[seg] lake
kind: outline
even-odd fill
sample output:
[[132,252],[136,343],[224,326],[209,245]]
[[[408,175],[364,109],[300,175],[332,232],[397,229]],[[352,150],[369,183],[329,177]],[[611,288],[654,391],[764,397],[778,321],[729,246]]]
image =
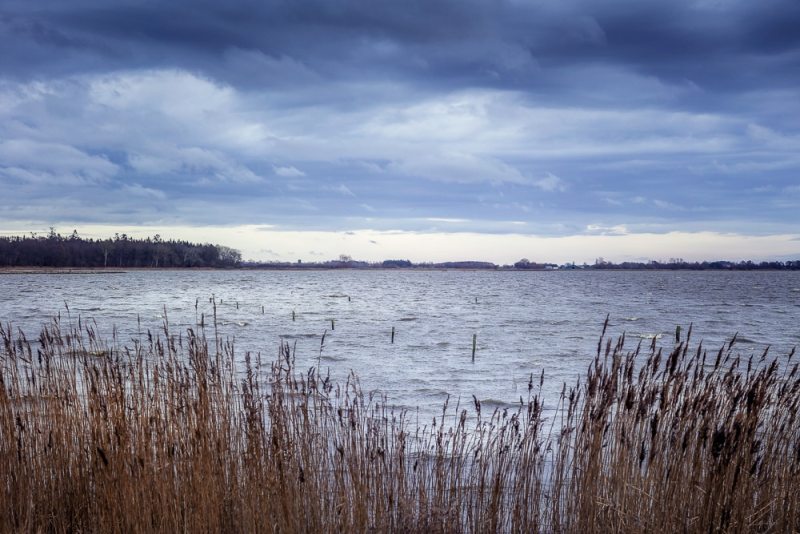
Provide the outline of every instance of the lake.
[[[593,358],[606,314],[610,314],[610,334],[626,333],[628,348],[657,336],[662,346],[672,347],[676,325],[694,325],[693,338],[714,351],[737,331],[741,354],[761,353],[769,345],[771,355],[784,356],[800,342],[800,272],[582,271],[525,272],[459,271],[136,271],[102,274],[5,274],[0,277],[0,320],[33,336],[56,313],[70,321],[94,319],[108,340],[116,327],[117,342],[124,344],[137,336],[137,317],[144,329],[160,330],[166,312],[172,334],[194,327],[201,315],[211,324],[212,296],[216,297],[219,332],[234,339],[239,359],[247,352],[260,352],[267,361],[276,357],[281,340],[295,344],[300,368],[319,364],[338,380],[354,370],[365,389],[387,394],[391,404],[419,411],[426,420],[448,397],[471,403],[473,394],[490,408],[512,405],[527,395],[528,376],[545,372],[545,398],[552,409],[563,382],[574,383]],[[472,363],[472,337],[476,335],[476,356]]]

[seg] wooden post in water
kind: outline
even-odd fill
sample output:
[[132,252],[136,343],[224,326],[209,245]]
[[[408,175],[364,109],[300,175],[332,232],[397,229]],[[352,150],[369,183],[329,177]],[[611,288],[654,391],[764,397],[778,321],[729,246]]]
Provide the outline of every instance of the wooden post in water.
[[296,315],[295,310],[292,310],[292,321],[294,322],[296,318]]
[[475,360],[476,348],[477,334],[473,334],[472,347],[472,362],[474,363]]
[[333,318],[330,319],[331,323],[331,329],[332,331],[335,330],[335,323]]
[[395,343],[394,342],[395,334],[395,328],[396,327],[392,326],[391,333],[391,344]]

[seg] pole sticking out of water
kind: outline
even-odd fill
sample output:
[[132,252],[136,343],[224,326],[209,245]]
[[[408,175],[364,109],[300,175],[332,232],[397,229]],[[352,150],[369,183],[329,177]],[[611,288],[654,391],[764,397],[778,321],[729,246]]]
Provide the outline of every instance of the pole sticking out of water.
[[335,330],[335,323],[333,318],[330,319],[331,325],[331,329],[332,331]]
[[473,364],[475,360],[476,348],[477,334],[473,334],[472,347],[472,362]]
[[262,304],[261,309],[263,315],[265,312],[265,308]]
[[396,327],[392,326],[391,333],[391,344],[395,343],[394,342],[395,334],[395,328]]
[[681,332],[681,326],[677,324],[675,334],[675,339],[676,343],[679,343],[680,342]]
[[292,321],[294,322],[296,319],[296,315],[295,310],[292,310]]

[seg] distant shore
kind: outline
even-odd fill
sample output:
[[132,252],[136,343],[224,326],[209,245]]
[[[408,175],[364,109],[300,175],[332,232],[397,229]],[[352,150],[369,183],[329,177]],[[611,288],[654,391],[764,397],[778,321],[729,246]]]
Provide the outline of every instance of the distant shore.
[[125,272],[132,270],[171,270],[175,269],[220,270],[230,269],[245,270],[404,270],[520,271],[593,270],[679,270],[683,271],[706,270],[735,271],[768,270],[800,270],[800,259],[764,261],[738,260],[687,261],[681,258],[671,258],[666,261],[651,260],[614,262],[598,257],[592,264],[569,262],[560,264],[523,258],[513,263],[501,264],[475,259],[412,262],[408,259],[395,258],[378,261],[362,261],[344,253],[336,259],[307,262],[301,259],[292,262],[244,260],[240,251],[221,245],[161,239],[159,235],[142,239],[131,238],[124,234],[116,234],[112,239],[82,239],[75,230],[70,236],[61,236],[53,227],[47,235],[0,237],[0,273],[103,274]]
[[751,269],[712,267],[699,269],[690,267],[657,267],[639,268],[611,267],[597,268],[593,266],[571,268],[547,269],[537,269],[497,266],[492,268],[427,266],[395,267],[371,266],[367,267],[310,265],[306,266],[265,265],[263,266],[212,267],[80,267],[0,266],[0,275],[26,275],[30,274],[71,275],[96,275],[123,274],[131,272],[162,271],[243,271],[247,272],[258,271],[309,272],[332,271],[370,271],[421,272],[444,271],[485,272],[518,272],[605,271],[634,271],[639,272],[690,271],[739,272],[762,271],[776,272],[783,271],[796,271],[796,268],[762,268]]
[[18,266],[10,267],[2,266],[0,269],[0,275],[17,274],[121,274],[133,270],[143,270],[141,269],[98,268],[90,267],[85,268],[53,267],[48,267],[30,266],[22,267]]

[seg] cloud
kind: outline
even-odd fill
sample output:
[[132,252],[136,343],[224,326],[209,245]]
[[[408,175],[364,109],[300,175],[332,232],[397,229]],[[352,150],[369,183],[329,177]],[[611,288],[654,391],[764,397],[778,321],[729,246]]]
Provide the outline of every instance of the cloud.
[[547,192],[562,192],[566,190],[566,187],[563,181],[557,176],[548,172],[544,178],[534,181],[533,184],[540,189]]
[[106,181],[118,172],[118,166],[109,161],[105,157],[91,155],[75,147],[59,142],[44,142],[31,139],[18,138],[0,141],[0,171],[7,176],[25,182],[45,185],[58,182],[75,184],[84,183],[88,184]]
[[197,147],[183,147],[173,146],[166,143],[155,146],[151,145],[144,147],[147,153],[130,152],[128,156],[128,162],[135,171],[143,175],[160,176],[181,176],[190,177],[192,182],[208,184],[216,182],[229,183],[257,183],[263,179],[247,167],[238,163],[229,155],[216,149]]
[[[125,72],[75,79],[68,87],[57,87],[63,94],[77,89],[81,99],[86,101],[80,113],[90,121],[86,127],[101,126],[99,134],[114,135],[128,141],[132,139],[143,145],[153,135],[170,138],[184,146],[213,147],[243,154],[258,152],[274,140],[264,123],[245,117],[249,107],[240,94],[230,86],[181,70],[150,70]],[[136,135],[118,130],[121,120],[132,121],[143,128]]]
[[2,56],[2,71],[20,76],[106,69],[120,63],[155,68],[179,65],[244,85],[274,84],[292,90],[298,83],[359,76],[389,79],[426,78],[438,86],[503,84],[511,87],[532,86],[541,92],[556,93],[564,88],[550,85],[551,71],[568,70],[584,64],[610,65],[672,82],[694,80],[697,85],[749,89],[760,84],[764,74],[780,68],[776,82],[797,81],[797,74],[785,68],[797,59],[786,53],[796,50],[800,8],[790,0],[771,0],[765,5],[738,1],[704,2],[680,0],[666,4],[578,0],[547,4],[432,1],[399,6],[390,2],[342,1],[334,8],[320,1],[291,4],[274,1],[220,4],[180,0],[166,5],[117,0],[86,0],[68,9],[52,0],[35,3],[16,2],[5,5],[1,46],[16,53]]
[[123,190],[126,194],[135,196],[160,200],[166,200],[167,196],[164,192],[156,189],[144,187],[139,184],[123,185]]
[[[207,225],[223,218],[243,223],[298,225],[300,220],[292,210],[317,211],[324,204],[329,218],[305,219],[305,224],[345,226],[352,223],[353,209],[389,220],[404,212],[410,217],[472,218],[487,221],[507,221],[510,211],[531,218],[568,220],[562,231],[575,231],[607,214],[604,207],[616,209],[617,225],[653,216],[642,201],[655,187],[662,192],[660,217],[679,221],[678,205],[696,211],[701,207],[713,218],[742,219],[728,193],[722,194],[712,180],[698,181],[685,171],[714,161],[743,166],[746,158],[789,162],[796,157],[791,134],[775,134],[777,128],[753,129],[754,122],[731,115],[652,109],[609,110],[586,107],[540,107],[517,91],[471,90],[425,96],[421,100],[343,109],[318,102],[287,108],[271,104],[264,94],[248,92],[186,72],[171,70],[81,76],[20,86],[6,84],[3,94],[14,95],[0,113],[4,182],[29,184],[29,201],[45,203],[48,191],[35,184],[102,185],[84,193],[86,206],[64,204],[61,209],[87,210],[88,206],[122,201],[113,197],[125,185],[140,186],[181,200],[175,218]],[[773,207],[780,188],[790,186],[795,167],[789,163],[768,170],[776,190],[759,201]],[[126,210],[134,222],[153,219],[151,206],[130,206]],[[749,177],[743,168],[738,187],[760,187],[760,177]],[[788,215],[789,206],[779,206],[767,216],[779,225]],[[650,161],[645,174],[638,165],[614,165],[615,161]],[[628,204],[598,203],[597,198],[634,199]],[[724,176],[730,172],[710,166],[703,176]],[[340,194],[343,202],[330,204],[327,192]],[[359,204],[346,203],[358,186]],[[286,183],[265,178],[269,175],[294,178]],[[746,152],[757,136],[758,155]],[[175,87],[185,96],[178,100],[172,93]],[[268,161],[293,161],[282,166]],[[561,176],[570,175],[569,188]]]
[[438,222],[458,230],[499,234],[517,229],[549,235],[578,235],[624,227],[631,233],[654,230],[780,233],[797,228],[795,188],[800,167],[800,62],[800,5],[790,0],[751,3],[733,0],[654,3],[575,0],[554,3],[449,1],[399,3],[344,0],[334,6],[324,3],[170,1],[169,5],[131,0],[84,0],[74,3],[46,1],[5,3],[0,23],[0,186],[15,193],[15,201],[0,210],[0,226],[66,220],[184,225],[247,224],[299,230],[369,228],[415,232]]
[[670,210],[681,210],[685,209],[683,207],[668,201],[663,200],[659,199],[654,199],[653,204],[657,207],[661,209]]
[[619,236],[629,234],[628,228],[624,225],[607,226],[596,224],[591,224],[586,226],[585,234],[592,235]]
[[347,186],[343,184],[339,184],[339,185],[332,188],[332,190],[344,196],[354,197],[356,196]]
[[513,166],[491,157],[481,156],[460,152],[443,152],[436,154],[417,154],[391,163],[388,167],[389,171],[403,175],[428,180],[461,183],[477,183],[475,182],[527,184],[531,181]]
[[305,176],[305,173],[296,168],[292,166],[277,166],[273,167],[275,174],[284,177],[298,177]]
[[281,258],[280,254],[276,252],[271,249],[260,249],[256,251],[261,257]]
[[430,217],[425,219],[426,220],[432,222],[456,223],[466,223],[470,221],[467,219],[452,218],[434,217]]

